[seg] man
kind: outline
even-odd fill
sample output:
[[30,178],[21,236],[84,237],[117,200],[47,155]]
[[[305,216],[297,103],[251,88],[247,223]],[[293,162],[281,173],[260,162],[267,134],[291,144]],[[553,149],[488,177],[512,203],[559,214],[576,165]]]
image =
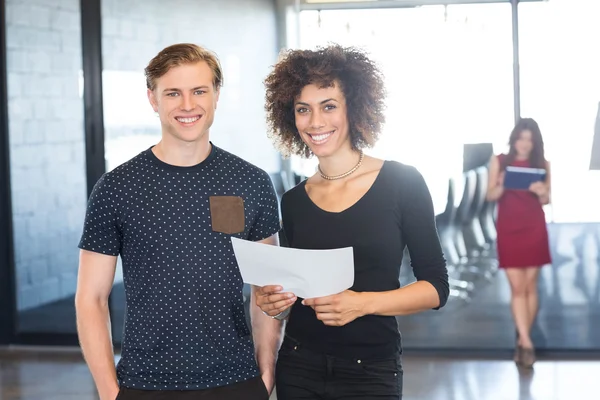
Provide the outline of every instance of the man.
[[[251,300],[253,342],[245,322],[241,276],[231,247],[231,236],[278,246],[277,233],[280,229],[277,200],[270,178],[264,171],[213,145],[208,139],[222,84],[222,71],[216,55],[194,44],[178,44],[163,49],[146,67],[148,100],[161,120],[162,137],[159,143],[101,177],[90,196],[83,234],[79,246],[81,250],[76,305],[79,336],[83,352],[102,400],[155,399],[267,399],[274,386],[274,365],[281,334],[281,322],[264,315]],[[118,255],[122,257],[127,307],[121,358],[116,369],[111,343],[108,303]]]

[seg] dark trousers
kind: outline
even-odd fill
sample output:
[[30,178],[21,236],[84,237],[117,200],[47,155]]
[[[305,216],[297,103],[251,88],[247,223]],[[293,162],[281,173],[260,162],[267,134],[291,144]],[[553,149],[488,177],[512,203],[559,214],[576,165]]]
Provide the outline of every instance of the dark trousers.
[[199,390],[163,390],[159,391],[149,390],[139,390],[122,387],[116,400],[238,400],[242,399],[247,400],[269,400],[269,395],[261,377],[257,377],[249,380],[231,385],[209,389]]
[[286,336],[280,350],[276,370],[276,387],[278,400],[326,400],[349,399],[374,400],[402,400],[402,379],[403,375],[400,354],[392,355],[389,359],[373,360],[364,360],[340,358],[318,353],[305,348],[298,342]]

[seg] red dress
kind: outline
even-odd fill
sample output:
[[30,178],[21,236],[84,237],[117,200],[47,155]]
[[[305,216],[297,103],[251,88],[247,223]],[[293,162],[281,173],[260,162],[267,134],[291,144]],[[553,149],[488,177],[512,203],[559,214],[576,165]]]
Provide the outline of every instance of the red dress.
[[[505,190],[498,202],[497,219],[496,223],[497,229],[497,243],[499,268],[540,267],[551,262],[548,233],[544,212],[537,196],[532,192],[521,190]],[[528,160],[523,161],[516,160],[510,165],[525,167],[530,167]],[[497,157],[501,165],[505,155],[503,154]]]

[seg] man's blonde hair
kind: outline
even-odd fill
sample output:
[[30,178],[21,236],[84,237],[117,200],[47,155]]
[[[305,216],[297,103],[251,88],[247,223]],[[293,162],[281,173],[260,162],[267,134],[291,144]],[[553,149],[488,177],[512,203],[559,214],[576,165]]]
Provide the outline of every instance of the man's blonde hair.
[[215,90],[219,90],[223,84],[223,75],[221,66],[216,54],[207,49],[197,45],[188,43],[181,43],[167,47],[161,51],[153,58],[145,69],[147,88],[151,90],[155,89],[157,79],[166,74],[171,68],[182,65],[195,63],[203,61],[207,63],[213,73],[213,83]]

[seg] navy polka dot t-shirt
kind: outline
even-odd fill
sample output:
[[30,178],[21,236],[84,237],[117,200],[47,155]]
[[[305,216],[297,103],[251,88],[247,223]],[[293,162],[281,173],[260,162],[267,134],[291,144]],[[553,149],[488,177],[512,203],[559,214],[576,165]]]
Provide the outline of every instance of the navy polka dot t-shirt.
[[121,358],[116,369],[120,385],[131,388],[154,390],[195,390],[227,385],[247,380],[259,375],[251,336],[245,321],[242,292],[243,282],[232,250],[231,237],[255,241],[266,239],[280,230],[277,198],[268,174],[245,161],[213,145],[209,157],[200,164],[190,167],[178,167],[161,162],[149,149],[103,176],[96,184],[90,197],[80,248],[104,254],[122,257],[126,304],[126,314]]

